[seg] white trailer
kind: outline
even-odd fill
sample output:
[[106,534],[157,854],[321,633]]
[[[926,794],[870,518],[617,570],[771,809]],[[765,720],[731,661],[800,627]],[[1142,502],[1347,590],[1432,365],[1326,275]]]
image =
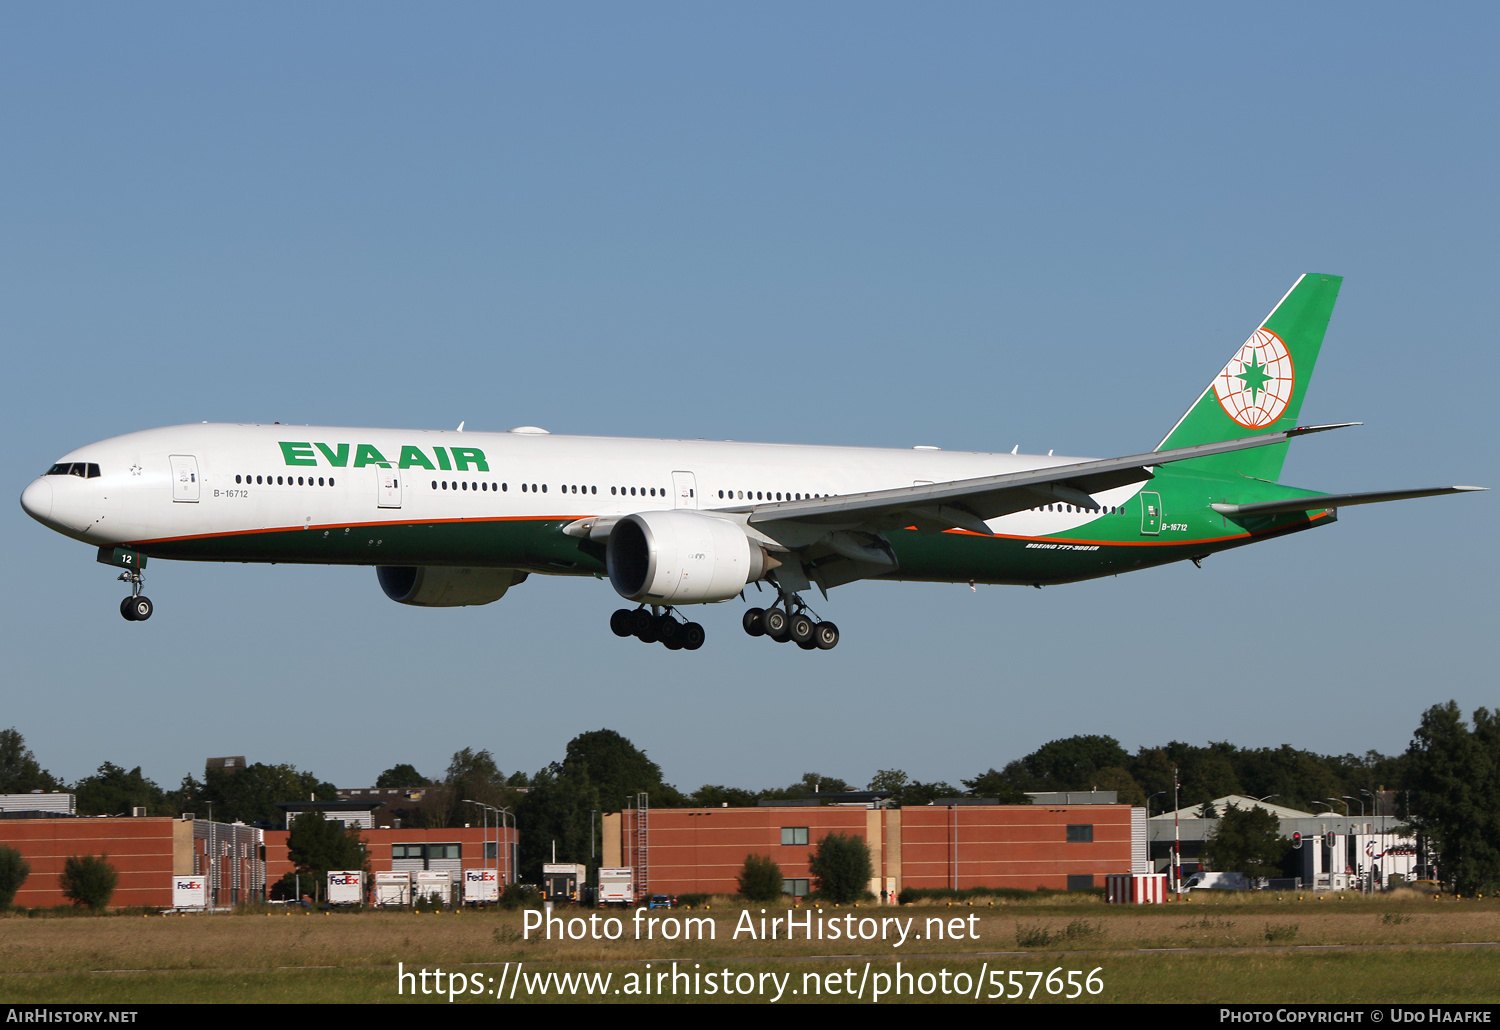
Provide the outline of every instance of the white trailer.
[[631,867],[599,867],[598,872],[598,885],[597,904],[601,906],[606,904],[630,907],[635,904],[635,896],[633,880],[633,871]]
[[207,909],[207,882],[206,877],[185,875],[173,877],[173,908],[178,910]]
[[374,903],[377,907],[408,907],[412,900],[412,884],[410,871],[403,870],[375,872]]
[[423,870],[415,872],[415,900],[429,899],[434,900],[445,906],[451,902],[452,876],[447,870]]
[[361,905],[364,899],[363,870],[346,870],[344,871],[328,871],[326,900],[329,905]]
[[487,868],[471,869],[463,870],[463,901],[467,904],[490,904],[497,903],[500,895],[497,870]]

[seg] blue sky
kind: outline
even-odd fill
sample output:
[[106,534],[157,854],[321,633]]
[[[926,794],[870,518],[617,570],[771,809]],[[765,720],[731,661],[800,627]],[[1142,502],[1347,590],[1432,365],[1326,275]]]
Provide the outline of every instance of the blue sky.
[[[1367,424],[1296,444],[1283,480],[1328,491],[1500,482],[1492,418],[1497,156],[1493,7],[1104,5],[583,4],[8,6],[0,10],[0,339],[9,386],[2,465],[13,496],[67,449],[139,428],[205,420],[486,429],[535,424],[560,432],[1114,455],[1152,447],[1301,271],[1347,277],[1303,419]],[[0,512],[10,553],[3,713],[54,773],[73,780],[108,759],[172,785],[212,754],[291,763],[351,787],[402,761],[436,775],[459,747],[490,748],[505,769],[542,767],[578,732],[610,726],[645,748],[678,786],[787,784],[808,769],[862,783],[881,767],[954,783],[1071,733],[1109,733],[1129,748],[1176,739],[1342,751],[1403,750],[1424,708],[1455,697],[1465,709],[1495,704],[1496,508],[1487,494],[1346,510],[1337,526],[1190,564],[1050,590],[854,584],[818,606],[845,634],[837,652],[808,654],[742,636],[737,602],[705,611],[708,646],[690,655],[615,639],[605,625],[618,600],[605,583],[533,579],[492,607],[430,612],[391,604],[368,569],[152,563],[147,584],[158,614],[143,626],[119,618],[120,587],[86,547],[45,531],[13,504]]]

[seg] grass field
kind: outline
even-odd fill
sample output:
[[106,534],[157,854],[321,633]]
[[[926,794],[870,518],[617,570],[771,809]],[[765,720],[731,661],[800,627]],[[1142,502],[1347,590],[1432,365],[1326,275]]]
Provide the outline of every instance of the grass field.
[[[618,940],[527,938],[521,912],[365,913],[245,912],[219,915],[58,918],[0,917],[0,1000],[8,1002],[354,1002],[483,1003],[534,1001],[669,1000],[674,968],[679,1001],[851,1001],[857,986],[866,1002],[885,984],[883,1001],[968,1001],[1057,1002],[1076,992],[1078,1002],[1494,1002],[1500,999],[1500,945],[1500,904],[1490,900],[1434,900],[1417,894],[1376,899],[1225,894],[1160,906],[1126,907],[1068,898],[974,906],[922,905],[812,911],[826,938],[806,940],[802,925],[810,910],[795,910],[796,939],[784,940],[787,908],[767,906],[764,918],[783,917],[775,941],[750,938],[741,908],[728,903],[705,910],[652,913],[651,939],[634,940],[635,922],[624,912]],[[586,981],[596,993],[566,992],[546,974],[610,976]],[[692,918],[703,940],[660,939]],[[592,910],[559,910],[559,917],[588,919]],[[747,910],[759,937],[760,905]],[[899,925],[889,919],[911,920],[898,948]],[[858,939],[858,930],[874,936],[883,928],[889,939]]]

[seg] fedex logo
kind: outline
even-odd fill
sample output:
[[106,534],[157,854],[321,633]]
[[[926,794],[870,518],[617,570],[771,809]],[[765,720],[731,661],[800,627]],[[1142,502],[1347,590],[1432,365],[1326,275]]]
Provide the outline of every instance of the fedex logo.
[[202,889],[205,881],[193,879],[177,879],[174,885],[176,889],[183,890],[198,890]]
[[495,870],[465,870],[464,874],[466,882],[482,883],[485,882],[494,882],[498,879]]
[[360,881],[360,875],[353,873],[330,874],[330,883],[337,885],[357,885]]

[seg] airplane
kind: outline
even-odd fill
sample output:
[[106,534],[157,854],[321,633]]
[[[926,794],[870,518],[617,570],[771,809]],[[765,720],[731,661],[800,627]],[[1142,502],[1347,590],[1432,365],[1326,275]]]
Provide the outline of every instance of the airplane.
[[75,449],[24,489],[22,507],[48,528],[96,547],[98,562],[121,568],[132,592],[120,605],[127,621],[146,621],[155,607],[142,591],[147,560],[375,565],[380,589],[399,604],[445,607],[492,603],[533,574],[605,578],[628,603],[610,616],[614,634],[685,651],[702,647],[706,632],[679,609],[743,597],[750,584],[775,590],[775,602],[743,612],[744,631],[809,650],[831,650],[841,639],[836,624],[818,619],[803,595],[865,579],[1042,586],[1069,583],[1187,560],[1333,523],[1342,507],[1486,489],[1469,485],[1330,495],[1277,483],[1291,439],[1360,423],[1300,426],[1296,423],[1342,280],[1333,275],[1302,275],[1152,451],[1110,459],[987,453],[554,435],[531,425],[497,433],[233,424],[187,425],[136,432]]

